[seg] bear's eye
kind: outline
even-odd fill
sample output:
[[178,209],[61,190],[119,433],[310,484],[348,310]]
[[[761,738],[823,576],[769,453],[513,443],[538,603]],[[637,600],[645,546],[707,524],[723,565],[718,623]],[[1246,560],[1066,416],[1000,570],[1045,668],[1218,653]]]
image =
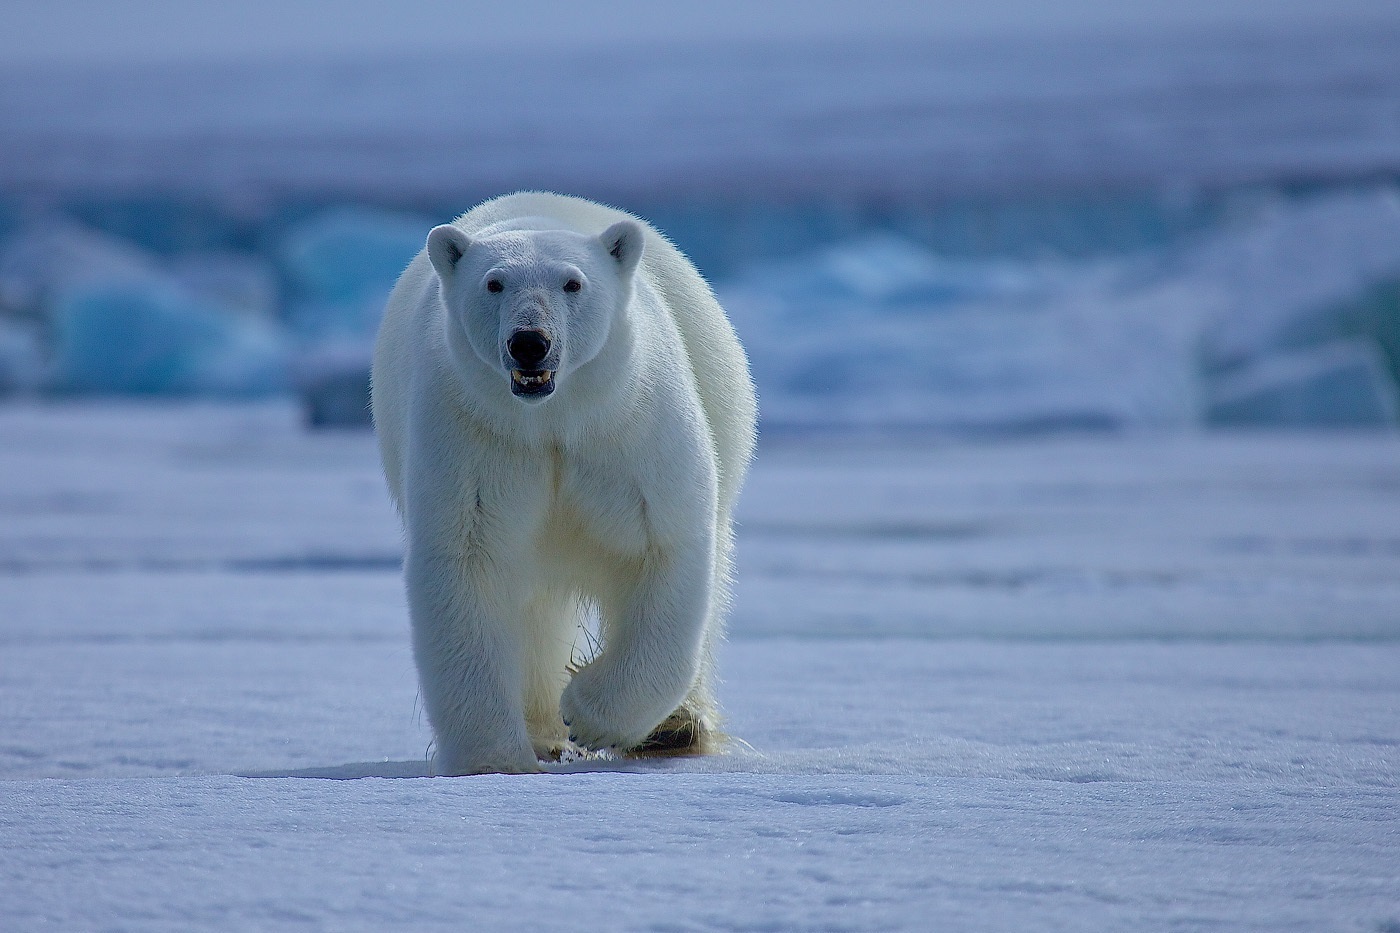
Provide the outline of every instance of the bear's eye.
[[571,278],[564,283],[563,290],[570,293],[575,293],[580,291],[582,287],[582,284],[579,280]]
[[502,282],[498,279],[493,278],[487,281],[486,286],[487,290],[492,293],[499,293],[503,291],[504,287]]

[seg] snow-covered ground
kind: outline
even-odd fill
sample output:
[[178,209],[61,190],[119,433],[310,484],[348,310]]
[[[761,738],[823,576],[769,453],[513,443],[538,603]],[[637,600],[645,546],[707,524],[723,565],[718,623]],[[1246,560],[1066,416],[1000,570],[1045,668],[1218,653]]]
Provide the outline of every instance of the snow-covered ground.
[[399,538],[367,433],[304,434],[290,406],[130,406],[103,404],[0,407],[0,929],[228,929],[1065,930],[1400,930],[1400,440],[1388,434],[1130,435],[946,444],[920,438],[767,437],[742,506],[739,600],[723,669],[731,732],[748,742],[726,757],[641,764],[578,762],[541,776],[422,779],[428,734],[419,712],[397,568]]

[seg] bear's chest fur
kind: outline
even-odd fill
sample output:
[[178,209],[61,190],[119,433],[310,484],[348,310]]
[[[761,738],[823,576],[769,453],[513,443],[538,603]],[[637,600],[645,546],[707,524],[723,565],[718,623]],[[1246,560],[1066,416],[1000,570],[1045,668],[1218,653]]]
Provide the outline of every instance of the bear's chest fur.
[[615,572],[619,564],[640,560],[654,544],[648,508],[641,489],[627,471],[615,464],[552,444],[541,448],[500,450],[486,457],[482,446],[473,446],[473,456],[463,463],[459,492],[462,510],[461,539],[468,553],[478,553],[492,562],[509,554],[511,564],[533,563],[537,572],[582,581],[601,572]]
[[595,462],[555,446],[548,457],[546,485],[549,504],[541,517],[538,538],[541,550],[554,550],[563,545],[573,554],[589,555],[603,553],[622,557],[640,557],[648,547],[650,534],[645,500],[641,491],[627,474],[610,464]]

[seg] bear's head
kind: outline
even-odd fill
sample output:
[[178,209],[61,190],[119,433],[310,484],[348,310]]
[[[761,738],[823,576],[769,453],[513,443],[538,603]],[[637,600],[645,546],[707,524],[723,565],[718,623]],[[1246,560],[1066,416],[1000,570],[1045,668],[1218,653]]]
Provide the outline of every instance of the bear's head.
[[541,402],[604,348],[614,323],[631,299],[634,274],[642,255],[645,234],[639,223],[623,219],[596,237],[565,230],[511,229],[473,237],[452,223],[430,230],[425,249],[440,281],[440,294],[448,315],[448,326],[464,337],[475,359],[500,376],[515,397],[527,402]]

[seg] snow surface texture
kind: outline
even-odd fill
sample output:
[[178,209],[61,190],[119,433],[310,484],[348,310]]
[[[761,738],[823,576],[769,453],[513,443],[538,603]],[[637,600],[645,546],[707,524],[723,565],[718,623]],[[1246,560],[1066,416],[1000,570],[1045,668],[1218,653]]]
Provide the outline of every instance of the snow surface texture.
[[0,928],[138,930],[241,929],[1049,930],[1302,929],[1393,933],[1400,925],[1400,441],[1385,435],[1128,436],[954,445],[781,438],[765,443],[741,508],[738,607],[722,666],[731,730],[750,744],[725,757],[645,763],[577,762],[542,776],[422,779],[428,734],[418,711],[398,565],[400,541],[367,434],[303,435],[289,406],[254,407],[8,406],[0,414]]

